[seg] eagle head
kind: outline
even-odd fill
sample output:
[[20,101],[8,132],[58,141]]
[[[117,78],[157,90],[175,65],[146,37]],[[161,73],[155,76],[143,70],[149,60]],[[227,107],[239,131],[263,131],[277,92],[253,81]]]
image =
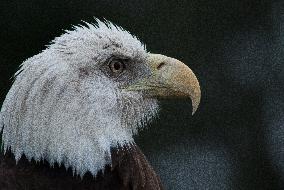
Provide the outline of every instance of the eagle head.
[[62,164],[67,168],[71,167],[73,172],[82,176],[88,171],[95,175],[107,164],[111,164],[111,148],[121,145],[133,144],[133,135],[154,118],[158,111],[158,98],[177,97],[188,97],[192,99],[193,114],[199,105],[201,95],[198,80],[192,71],[184,64],[176,59],[161,55],[147,52],[145,46],[134,36],[120,27],[108,22],[96,20],[96,24],[85,23],[84,25],[74,26],[72,30],[67,30],[59,37],[55,38],[49,46],[40,53],[24,61],[20,69],[15,75],[15,80],[5,99],[0,112],[0,124],[3,128],[3,143],[4,151],[11,150],[18,162],[23,153],[29,160],[33,159],[37,161],[46,160],[52,165],[55,163]]

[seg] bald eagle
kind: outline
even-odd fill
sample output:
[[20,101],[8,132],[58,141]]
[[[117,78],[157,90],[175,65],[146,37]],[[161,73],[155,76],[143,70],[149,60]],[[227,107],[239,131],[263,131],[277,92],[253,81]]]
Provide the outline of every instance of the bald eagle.
[[86,22],[82,25],[74,26],[59,37],[55,38],[47,48],[40,53],[24,61],[20,69],[15,75],[15,80],[5,99],[0,112],[0,124],[2,132],[2,152],[0,158],[0,189],[146,189],[163,189],[160,180],[133,139],[134,135],[157,115],[159,109],[158,98],[177,97],[188,97],[192,99],[193,114],[198,107],[201,95],[198,81],[192,70],[180,61],[163,55],[147,52],[145,45],[124,29],[107,21],[97,20],[91,24]]

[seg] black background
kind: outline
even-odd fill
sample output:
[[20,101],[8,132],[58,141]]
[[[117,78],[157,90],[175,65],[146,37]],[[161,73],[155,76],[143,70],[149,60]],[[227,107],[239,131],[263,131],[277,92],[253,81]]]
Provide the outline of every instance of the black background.
[[10,0],[5,1],[1,0],[0,9],[0,103],[3,101],[12,81],[10,78],[24,60],[40,52],[55,37],[63,33],[63,29],[70,29],[72,24],[80,24],[81,20],[93,22],[93,16],[101,19],[105,18],[121,26],[139,37],[147,46],[148,51],[167,55],[179,59],[187,64],[196,74],[199,79],[202,90],[202,99],[200,108],[192,118],[190,101],[179,101],[173,100],[161,103],[161,111],[159,120],[155,121],[150,127],[140,133],[136,140],[162,179],[166,189],[284,189],[284,1],[235,1],[231,0],[215,1],[208,0],[172,1],[144,1],[134,0],[130,1],[52,0],[47,1],[35,0]]

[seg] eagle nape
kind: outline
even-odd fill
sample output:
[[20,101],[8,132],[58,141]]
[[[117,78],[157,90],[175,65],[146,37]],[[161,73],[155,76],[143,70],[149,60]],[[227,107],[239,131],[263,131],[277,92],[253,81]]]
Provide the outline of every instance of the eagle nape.
[[15,75],[15,80],[4,101],[0,113],[0,126],[2,130],[2,146],[3,150],[0,154],[0,185],[5,189],[92,189],[155,190],[163,189],[161,181],[142,152],[135,143],[133,137],[142,128],[150,122],[157,116],[159,108],[158,99],[163,98],[190,98],[192,102],[192,113],[195,113],[200,102],[201,94],[199,83],[193,71],[183,63],[173,58],[158,54],[154,54],[147,52],[145,45],[124,29],[107,21],[103,22],[97,19],[95,23],[75,26],[60,36],[55,38],[46,49],[23,62],[20,69]]

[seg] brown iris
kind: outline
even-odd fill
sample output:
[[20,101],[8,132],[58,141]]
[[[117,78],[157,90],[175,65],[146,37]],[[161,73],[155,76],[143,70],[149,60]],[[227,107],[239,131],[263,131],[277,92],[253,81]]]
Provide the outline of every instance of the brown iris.
[[119,74],[123,72],[125,68],[125,64],[124,64],[123,60],[115,59],[113,60],[109,63],[109,67],[112,72],[116,74]]

